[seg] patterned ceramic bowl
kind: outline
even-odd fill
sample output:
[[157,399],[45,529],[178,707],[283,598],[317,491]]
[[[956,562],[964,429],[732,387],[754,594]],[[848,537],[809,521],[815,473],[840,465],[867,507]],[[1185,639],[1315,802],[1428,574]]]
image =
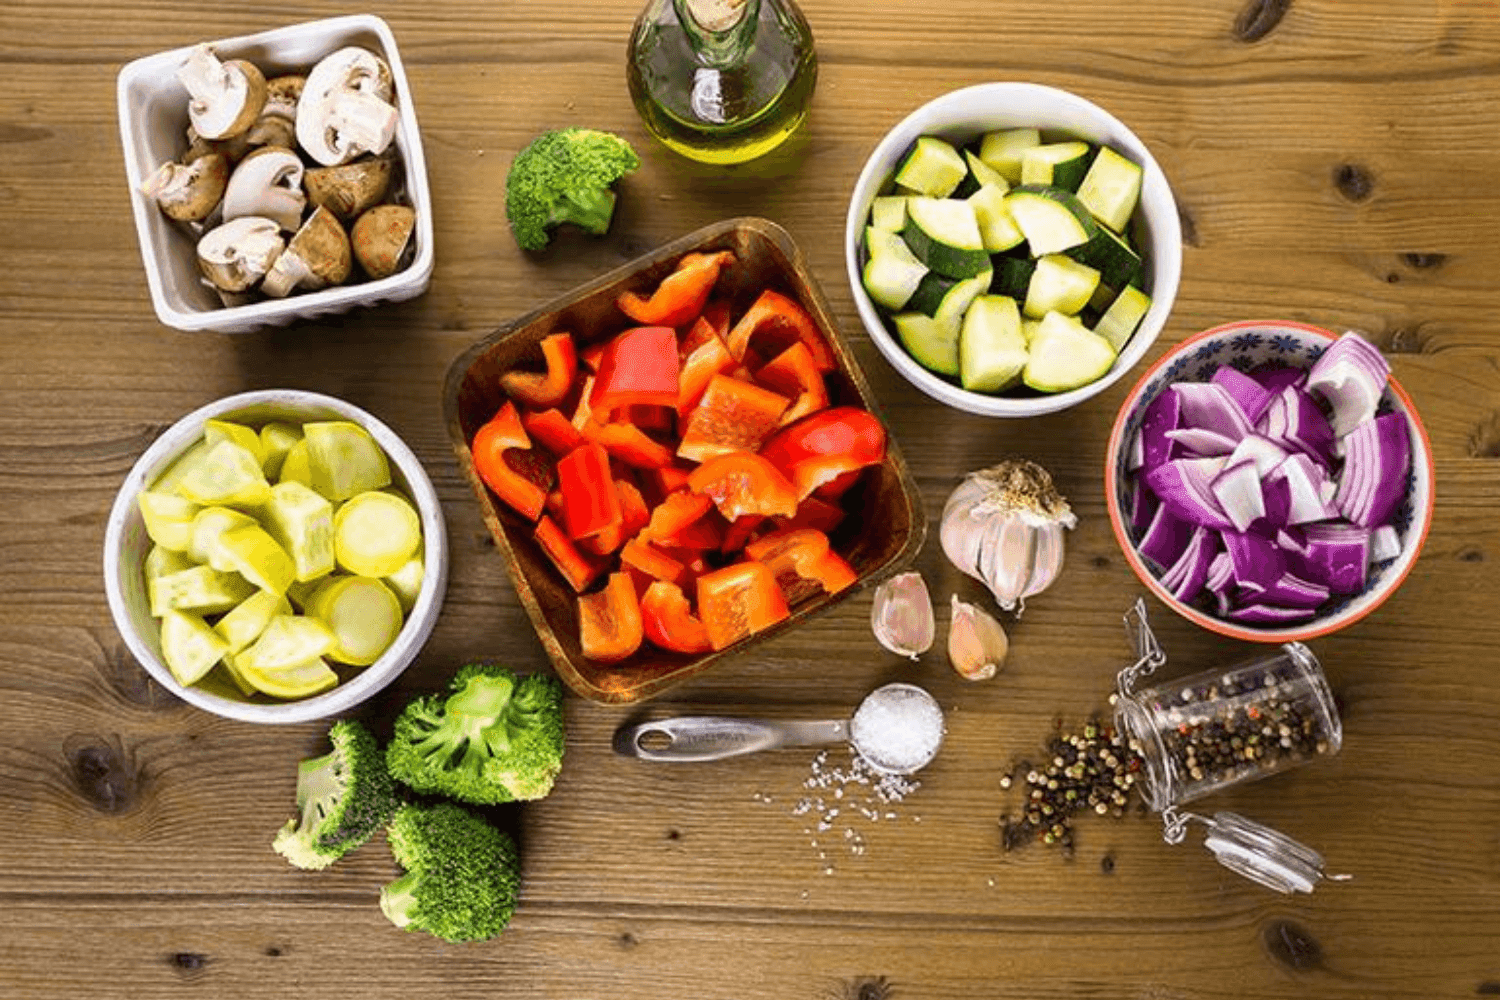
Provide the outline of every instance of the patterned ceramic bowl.
[[1329,600],[1312,619],[1282,627],[1249,625],[1220,618],[1209,604],[1179,602],[1163,584],[1152,566],[1138,552],[1139,533],[1131,529],[1128,516],[1129,490],[1128,457],[1148,406],[1166,387],[1176,382],[1206,382],[1223,363],[1245,371],[1266,363],[1309,368],[1337,336],[1324,329],[1288,321],[1244,321],[1211,328],[1185,340],[1158,360],[1137,382],[1121,406],[1113,428],[1106,457],[1106,497],[1113,530],[1135,574],[1164,603],[1184,617],[1218,633],[1249,641],[1284,643],[1326,636],[1370,614],[1394,592],[1416,561],[1430,527],[1435,499],[1434,473],[1430,443],[1410,397],[1392,376],[1378,407],[1381,413],[1398,412],[1405,416],[1410,433],[1411,463],[1403,495],[1391,520],[1400,542],[1400,553],[1370,566],[1362,592]]

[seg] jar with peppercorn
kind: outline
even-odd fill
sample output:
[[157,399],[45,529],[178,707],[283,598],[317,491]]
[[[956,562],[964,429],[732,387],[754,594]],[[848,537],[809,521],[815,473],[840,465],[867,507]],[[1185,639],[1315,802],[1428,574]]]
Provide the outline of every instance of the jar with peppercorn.
[[1227,867],[1279,892],[1310,892],[1319,880],[1347,878],[1324,874],[1321,855],[1274,830],[1227,811],[1207,817],[1179,809],[1182,805],[1219,791],[1337,753],[1342,743],[1342,724],[1319,661],[1307,647],[1296,642],[1225,669],[1207,671],[1178,681],[1137,688],[1137,683],[1163,665],[1166,658],[1147,621],[1143,602],[1138,602],[1126,618],[1138,661],[1120,672],[1114,698],[1116,726],[1143,763],[1138,784],[1149,807],[1162,815],[1167,843],[1181,843],[1189,822],[1198,821],[1206,826],[1205,846]]

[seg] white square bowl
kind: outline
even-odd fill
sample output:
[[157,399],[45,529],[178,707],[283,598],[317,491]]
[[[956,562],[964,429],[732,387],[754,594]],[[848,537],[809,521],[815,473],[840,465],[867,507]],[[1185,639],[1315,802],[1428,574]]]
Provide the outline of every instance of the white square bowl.
[[186,149],[188,94],[175,75],[193,49],[186,47],[142,57],[124,66],[117,80],[117,104],[126,171],[143,262],[155,311],[164,324],[182,330],[236,333],[344,312],[356,307],[405,300],[424,293],[429,283],[434,263],[431,203],[423,150],[411,93],[393,34],[384,20],[372,15],[352,15],[282,27],[256,34],[207,42],[221,59],[247,59],[270,77],[293,72],[305,73],[322,57],[344,46],[360,45],[382,56],[393,71],[399,120],[394,143],[403,168],[405,199],[416,212],[415,255],[408,267],[386,278],[226,308],[199,276],[192,237],[165,216],[139,187],[164,162],[177,160]]

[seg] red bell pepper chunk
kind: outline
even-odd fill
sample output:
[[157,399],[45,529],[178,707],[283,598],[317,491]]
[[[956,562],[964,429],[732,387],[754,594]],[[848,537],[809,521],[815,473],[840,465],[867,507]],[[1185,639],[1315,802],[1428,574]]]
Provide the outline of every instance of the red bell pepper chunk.
[[778,519],[779,527],[785,530],[801,528],[814,528],[828,535],[844,520],[845,514],[842,508],[819,498],[816,493],[800,501],[796,515],[790,518]]
[[675,270],[663,280],[648,299],[633,290],[622,293],[615,299],[618,308],[637,323],[674,327],[685,326],[701,313],[723,267],[733,263],[736,257],[729,250],[713,253],[690,253],[681,258]]
[[703,462],[717,456],[737,452],[755,452],[774,431],[790,400],[771,391],[725,375],[713,375],[700,402],[690,415],[677,451],[678,456],[694,461]]
[[596,593],[580,595],[578,601],[581,646],[585,657],[604,662],[616,662],[629,656],[638,650],[643,640],[643,628],[638,594],[630,576],[622,571],[611,574],[605,587]]
[[572,539],[577,540],[591,536],[619,524],[622,518],[618,497],[610,472],[608,454],[598,444],[586,443],[568,454],[558,464],[559,488],[564,500],[562,515],[563,525]]
[[686,491],[671,493],[651,511],[648,524],[640,533],[643,538],[678,544],[675,540],[685,528],[697,521],[713,509],[714,503],[708,496]]
[[732,522],[743,515],[794,515],[799,501],[794,485],[763,457],[749,452],[735,452],[714,458],[695,469],[689,478],[689,489],[694,493],[711,497],[721,514]]
[[579,546],[596,555],[609,555],[619,550],[624,543],[649,522],[649,511],[639,491],[632,482],[616,477],[613,484],[622,515],[619,523],[579,541]]
[[649,404],[675,407],[678,399],[680,367],[675,330],[667,326],[641,326],[624,331],[607,344],[588,397],[595,419],[600,419],[617,407],[634,404]]
[[544,338],[540,343],[547,368],[545,374],[522,371],[509,371],[500,376],[501,386],[510,397],[534,409],[554,407],[561,403],[572,387],[577,374],[578,357],[572,337],[569,333],[559,332]]
[[643,494],[651,507],[658,506],[669,494],[686,489],[690,470],[674,465],[641,471],[641,481],[643,488]]
[[745,550],[749,557],[767,565],[779,582],[786,576],[795,576],[813,582],[832,595],[856,583],[859,576],[843,558],[831,549],[828,537],[818,529],[803,528],[774,533],[751,543]]
[[645,638],[654,645],[666,651],[694,654],[709,652],[713,648],[703,622],[692,614],[688,601],[681,587],[673,583],[655,580],[647,588],[641,600],[641,614]]
[[626,542],[620,552],[621,563],[630,566],[656,579],[673,583],[682,586],[686,579],[687,571],[683,564],[649,543],[637,537]]
[[670,448],[652,438],[634,425],[623,422],[600,423],[596,421],[590,421],[582,427],[583,436],[589,440],[604,447],[610,455],[632,468],[649,469],[661,468],[672,464],[674,456]]
[[709,511],[701,517],[682,528],[668,539],[664,539],[663,543],[684,550],[699,552],[720,550],[729,523],[718,512],[710,507]]
[[733,553],[742,550],[756,532],[768,520],[765,516],[757,514],[745,514],[731,522],[728,529],[725,533],[720,548],[724,553]]
[[540,518],[533,536],[541,548],[576,593],[583,593],[608,567],[608,560],[580,551],[551,517],[544,515]]
[[686,419],[702,398],[714,376],[728,373],[736,366],[736,362],[721,339],[709,329],[707,322],[701,318],[695,324],[688,340],[701,331],[708,331],[682,358],[677,409],[680,418]]
[[521,414],[521,420],[530,438],[558,457],[565,456],[585,440],[560,409],[553,407],[537,411],[526,411]]
[[783,594],[768,567],[756,561],[743,561],[698,577],[697,585],[699,616],[705,627],[713,650],[722,650],[742,639],[771,627],[789,616],[790,612]]
[[731,354],[738,360],[744,360],[752,340],[773,337],[784,343],[789,338],[802,343],[808,348],[819,371],[834,371],[837,365],[833,352],[812,318],[800,304],[784,295],[768,288],[752,305],[731,330],[726,339]]
[[782,426],[829,407],[830,399],[825,380],[805,344],[797,341],[754,374],[760,384],[794,400],[779,420]]
[[543,511],[551,481],[551,473],[544,461],[530,461],[519,457],[530,454],[530,441],[513,402],[507,401],[492,419],[477,431],[470,446],[475,469],[487,486],[504,502],[530,520],[535,521]]
[[859,408],[846,406],[823,410],[781,430],[765,444],[759,453],[795,484],[799,498],[806,498],[816,489],[846,473],[879,463],[885,457],[886,433],[880,421],[869,412]]

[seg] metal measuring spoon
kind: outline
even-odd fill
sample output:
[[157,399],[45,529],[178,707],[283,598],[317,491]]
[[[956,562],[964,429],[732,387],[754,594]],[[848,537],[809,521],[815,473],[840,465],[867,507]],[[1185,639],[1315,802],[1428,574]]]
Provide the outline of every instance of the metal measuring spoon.
[[[942,710],[925,690],[912,684],[892,683],[877,689],[865,698],[850,719],[814,721],[777,721],[710,716],[684,716],[623,727],[615,733],[613,744],[616,753],[645,760],[672,762],[714,761],[775,748],[849,742],[874,771],[891,774],[911,774],[930,763],[942,740]],[[920,760],[893,761],[872,727],[878,725],[878,710],[902,700],[913,700],[925,721],[936,726],[930,751],[920,755]]]

